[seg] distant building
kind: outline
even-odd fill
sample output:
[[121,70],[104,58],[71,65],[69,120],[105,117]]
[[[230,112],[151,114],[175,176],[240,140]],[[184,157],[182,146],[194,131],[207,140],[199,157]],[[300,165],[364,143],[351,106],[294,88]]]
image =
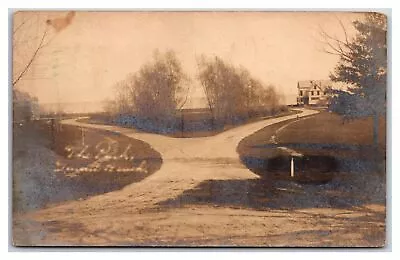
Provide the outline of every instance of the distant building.
[[299,81],[297,84],[298,91],[297,100],[297,105],[317,105],[324,106],[328,105],[329,94],[327,93],[327,89],[332,88],[332,81],[326,80],[307,80],[305,81]]

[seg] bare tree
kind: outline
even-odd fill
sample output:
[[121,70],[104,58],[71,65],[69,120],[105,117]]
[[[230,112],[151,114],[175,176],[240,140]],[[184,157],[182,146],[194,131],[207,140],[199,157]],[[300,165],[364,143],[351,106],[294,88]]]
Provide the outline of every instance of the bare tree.
[[181,110],[187,101],[189,93],[190,83],[188,76],[184,73],[180,62],[173,51],[169,51],[162,53],[155,51],[153,56],[153,60],[143,65],[139,71],[128,76],[125,80],[121,81],[116,84],[116,94],[114,100],[114,106],[118,113],[136,117],[137,122],[144,128],[154,128],[153,130],[169,131],[174,127],[176,114],[177,110]]
[[184,130],[184,117],[183,108],[187,102],[189,96],[190,86],[190,81],[188,78],[188,83],[186,89],[185,87],[185,91],[182,91],[182,97],[180,104],[178,104],[178,109],[180,112],[181,121],[180,122],[181,130],[181,134],[183,138]]
[[126,115],[133,114],[135,110],[134,101],[134,91],[131,80],[135,76],[131,75],[127,79],[117,82],[115,86],[114,85],[115,93],[115,99],[116,111],[121,115]]
[[240,75],[232,65],[228,64],[218,57],[214,57],[214,59],[208,59],[202,56],[198,62],[199,72],[198,76],[204,91],[213,119],[218,121],[218,123],[224,123],[228,121],[232,121],[234,117],[240,114],[239,110],[243,110],[245,90],[242,86],[241,78]]
[[212,59],[208,59],[202,55],[198,61],[198,68],[199,72],[198,77],[200,81],[206,97],[211,114],[212,113],[213,119],[223,124],[246,120],[250,116],[257,110],[268,105],[274,107],[278,105],[279,100],[273,87],[272,86],[266,87],[258,80],[252,77],[249,71],[242,67],[237,68],[232,65],[225,62],[217,56]]
[[134,93],[133,98],[137,114],[146,117],[162,121],[171,119],[175,114],[176,110],[179,106],[183,106],[183,102],[186,97],[181,93],[185,91],[186,82],[187,77],[183,71],[180,63],[173,51],[168,51],[163,54],[156,51],[154,54],[153,61],[145,64],[133,78]]

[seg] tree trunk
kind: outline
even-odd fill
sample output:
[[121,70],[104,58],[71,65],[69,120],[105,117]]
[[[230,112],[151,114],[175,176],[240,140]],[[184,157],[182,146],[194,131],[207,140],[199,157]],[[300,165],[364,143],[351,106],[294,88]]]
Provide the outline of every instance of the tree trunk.
[[181,137],[185,136],[184,135],[184,123],[183,112],[181,109]]
[[210,105],[209,110],[210,108],[211,118],[211,131],[214,131],[215,129],[215,120],[214,111],[211,107]]
[[385,172],[385,163],[384,154],[381,154],[379,150],[379,113],[374,113],[373,118],[373,148],[375,152],[375,157],[374,155],[375,161],[375,165],[376,169],[375,170],[379,173],[384,174]]
[[373,143],[374,149],[378,149],[379,125],[379,115],[378,113],[374,113],[373,116]]

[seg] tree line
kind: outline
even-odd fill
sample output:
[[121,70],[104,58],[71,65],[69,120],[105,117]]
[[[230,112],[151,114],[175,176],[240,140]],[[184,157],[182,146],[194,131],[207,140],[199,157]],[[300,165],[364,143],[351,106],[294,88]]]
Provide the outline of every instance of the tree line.
[[[373,116],[374,120],[373,128],[374,144],[377,146],[379,117],[386,114],[387,54],[387,19],[384,14],[369,12],[362,18],[352,22],[357,34],[351,38],[340,20],[339,24],[343,30],[344,41],[321,30],[321,35],[326,45],[326,53],[338,56],[340,60],[330,76],[333,81],[346,83],[350,86],[345,90],[335,90],[330,105],[330,109],[346,118]],[[143,65],[140,70],[117,83],[115,87],[116,96],[107,102],[106,109],[110,115],[118,117],[129,116],[138,123],[155,128],[163,128],[176,127],[176,116],[187,100],[190,87],[193,82],[184,72],[180,62],[172,50],[165,53],[155,52],[153,60]],[[260,112],[273,113],[280,109],[280,96],[273,86],[264,84],[255,78],[244,67],[236,67],[218,57],[208,57],[202,56],[197,60],[198,70],[196,78],[204,91],[211,117],[215,126],[239,122],[260,114]],[[28,120],[34,116],[32,111],[37,110],[38,100],[19,89],[18,84],[27,78],[28,73],[42,51],[60,31],[68,27],[75,15],[75,12],[67,12],[65,16],[43,21],[30,12],[19,12],[14,16],[13,39],[13,73],[12,77],[13,97],[13,113],[15,121]],[[37,26],[36,35],[27,34],[31,26]]]
[[[156,130],[172,131],[182,124],[178,117],[180,111],[188,99],[189,91],[193,81],[183,70],[181,64],[174,51],[170,50],[163,53],[155,51],[152,60],[141,67],[139,71],[130,75],[115,85],[115,95],[113,99],[106,102],[105,111],[115,118],[121,117],[130,119],[130,124],[151,130]],[[283,107],[280,103],[281,99],[274,86],[265,84],[253,77],[245,67],[237,67],[223,60],[219,57],[207,57],[203,55],[197,59],[198,71],[196,78],[202,87],[211,119],[214,128],[222,127],[227,124],[236,124],[262,114],[273,114]]]

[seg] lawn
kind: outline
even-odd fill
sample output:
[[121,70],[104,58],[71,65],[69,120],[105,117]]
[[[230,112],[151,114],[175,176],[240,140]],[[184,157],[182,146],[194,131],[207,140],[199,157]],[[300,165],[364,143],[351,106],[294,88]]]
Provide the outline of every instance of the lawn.
[[[331,150],[338,155],[340,148],[345,148],[352,147],[351,151],[356,152],[358,157],[369,158],[375,154],[371,154],[373,141],[372,130],[372,118],[366,118],[354,120],[343,124],[340,116],[336,114],[327,112],[321,112],[320,114],[298,120],[295,119],[283,122],[264,128],[242,140],[237,148],[238,154],[261,158],[274,157],[282,152],[270,149],[273,145],[271,138],[272,135],[276,134],[276,140],[279,146],[286,145],[291,146],[295,146],[296,150],[308,152],[314,151],[317,154],[323,154],[329,150]],[[382,116],[380,119],[378,144],[380,157],[385,157],[386,151],[386,120]],[[313,148],[312,144],[319,148],[324,149],[317,149]],[[274,133],[281,128],[280,133]],[[344,156],[350,155],[345,152]]]
[[[375,150],[373,146],[372,125],[372,118],[359,119],[343,124],[341,117],[333,113],[323,111],[319,114],[302,119],[295,119],[264,128],[242,140],[239,144],[237,149],[242,161],[250,170],[263,177],[271,176],[272,171],[282,171],[275,177],[282,178],[281,172],[287,177],[290,170],[290,164],[291,156],[289,152],[278,147],[288,148],[303,155],[303,157],[294,157],[295,169],[311,174],[313,170],[328,171],[326,164],[331,166],[331,171],[363,172],[374,171],[385,172],[386,152],[386,132],[385,119],[381,117],[379,128],[379,149]],[[271,138],[274,134],[276,145]]]
[[[301,120],[282,130],[277,137],[279,143],[295,143],[300,141],[304,143],[325,143],[338,144],[369,145],[373,145],[373,122],[372,117],[354,120],[349,122],[343,123],[341,117],[335,113],[323,112],[315,116],[302,120]],[[386,145],[386,121],[384,117],[380,117],[379,134],[379,147],[384,150]]]

